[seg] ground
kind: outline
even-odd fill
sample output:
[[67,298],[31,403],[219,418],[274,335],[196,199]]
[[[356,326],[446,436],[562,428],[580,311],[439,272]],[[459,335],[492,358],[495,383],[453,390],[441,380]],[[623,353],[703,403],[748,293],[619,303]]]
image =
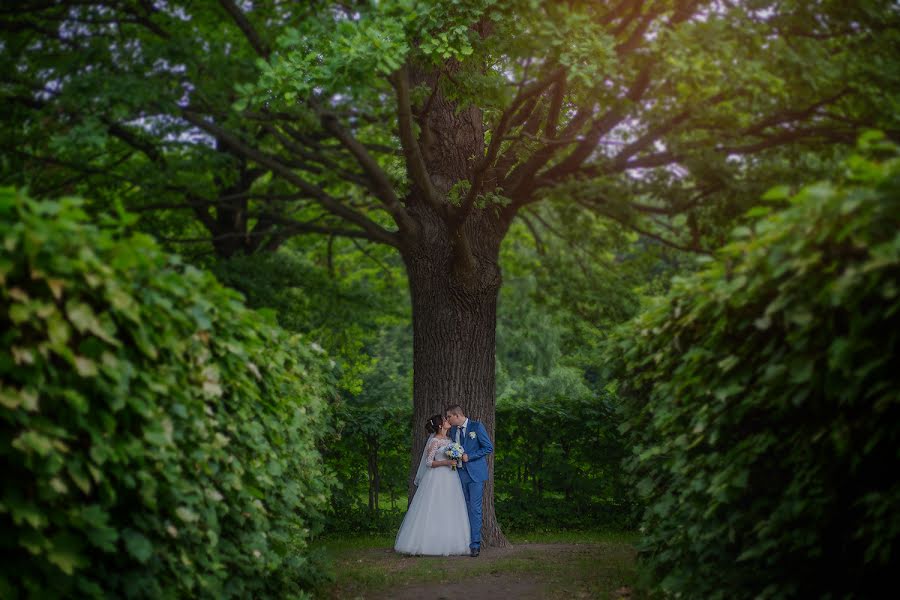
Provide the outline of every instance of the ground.
[[514,598],[520,600],[587,598],[629,599],[635,575],[633,537],[620,534],[587,534],[583,540],[572,539],[574,535],[552,536],[545,535],[514,537],[512,548],[485,548],[479,557],[411,557],[398,554],[392,550],[393,539],[381,538],[334,540],[325,545],[333,561],[336,583],[321,594],[328,599],[396,600],[417,600],[465,598],[469,600]]

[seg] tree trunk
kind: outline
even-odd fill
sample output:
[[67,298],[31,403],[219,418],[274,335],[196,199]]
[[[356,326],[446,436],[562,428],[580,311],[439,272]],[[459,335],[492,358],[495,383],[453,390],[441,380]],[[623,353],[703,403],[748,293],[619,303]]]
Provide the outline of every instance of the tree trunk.
[[[448,200],[456,183],[475,180],[475,161],[486,151],[482,111],[474,105],[460,105],[444,95],[439,81],[455,68],[440,72],[428,66],[410,68],[411,87],[424,83],[435,91],[422,106],[414,110],[420,131],[418,139],[422,162],[429,179],[427,187],[414,178],[404,203],[418,230],[404,240],[401,251],[407,270],[412,302],[414,338],[414,436],[409,483],[410,499],[414,491],[413,477],[426,441],[425,420],[436,414],[443,414],[447,405],[457,403],[463,407],[466,415],[483,423],[491,439],[495,442],[495,340],[497,299],[501,283],[499,249],[509,223],[501,217],[497,206],[479,207],[469,204],[463,214]],[[508,543],[498,526],[494,506],[493,455],[488,455],[489,478],[484,489],[482,540],[485,545],[505,547]],[[478,193],[494,191],[486,184],[478,188]],[[417,158],[407,163],[414,166]]]
[[378,468],[378,453],[379,445],[377,441],[373,441],[370,445],[368,456],[369,502],[369,511],[376,513],[379,511],[380,474]]
[[[414,375],[413,381],[414,409],[414,434],[409,484],[410,498],[414,492],[413,480],[427,436],[424,426],[429,417],[443,413],[449,404],[459,403],[468,417],[483,422],[491,439],[495,442],[495,349],[496,307],[501,278],[498,262],[500,240],[503,236],[490,219],[474,219],[464,227],[463,233],[470,242],[472,262],[467,263],[467,270],[460,270],[446,226],[430,208],[420,205],[416,209],[416,217],[422,228],[418,244],[403,250],[412,299]],[[494,506],[493,455],[488,455],[489,478],[484,489],[482,537],[485,545],[504,547],[508,544],[497,522]]]
[[[574,483],[572,474],[567,472],[564,488],[566,502],[570,501],[572,496]],[[570,457],[570,452],[571,450],[569,444],[563,442],[561,443],[564,459],[564,464],[569,465],[571,464]]]

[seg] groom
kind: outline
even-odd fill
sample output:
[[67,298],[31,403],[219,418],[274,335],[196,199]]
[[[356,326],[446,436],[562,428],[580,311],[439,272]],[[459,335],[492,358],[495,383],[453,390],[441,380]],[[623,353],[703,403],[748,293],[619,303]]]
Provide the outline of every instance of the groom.
[[461,466],[457,469],[462,487],[467,507],[470,525],[470,557],[479,557],[482,525],[482,506],[484,482],[488,479],[488,469],[485,457],[493,451],[493,446],[484,426],[480,422],[467,419],[459,403],[447,407],[445,416],[452,426],[449,432],[450,439],[460,444],[464,450]]

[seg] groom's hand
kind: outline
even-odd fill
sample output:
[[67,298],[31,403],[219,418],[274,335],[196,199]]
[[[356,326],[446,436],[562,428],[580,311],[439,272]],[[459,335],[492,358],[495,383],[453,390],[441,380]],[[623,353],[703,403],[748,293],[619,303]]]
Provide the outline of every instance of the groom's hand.
[[467,453],[464,453],[462,456],[462,461],[464,462],[468,462],[469,459]]

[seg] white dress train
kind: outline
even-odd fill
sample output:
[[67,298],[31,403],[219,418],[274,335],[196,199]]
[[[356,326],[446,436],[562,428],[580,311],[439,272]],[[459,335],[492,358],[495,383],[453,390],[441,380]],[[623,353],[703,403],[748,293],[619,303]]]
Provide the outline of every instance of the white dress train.
[[453,555],[469,553],[470,533],[468,513],[458,474],[449,467],[430,468],[432,461],[446,459],[445,451],[453,441],[434,438],[426,449],[426,463],[428,467],[420,482],[397,535],[394,548],[397,552],[414,555]]

